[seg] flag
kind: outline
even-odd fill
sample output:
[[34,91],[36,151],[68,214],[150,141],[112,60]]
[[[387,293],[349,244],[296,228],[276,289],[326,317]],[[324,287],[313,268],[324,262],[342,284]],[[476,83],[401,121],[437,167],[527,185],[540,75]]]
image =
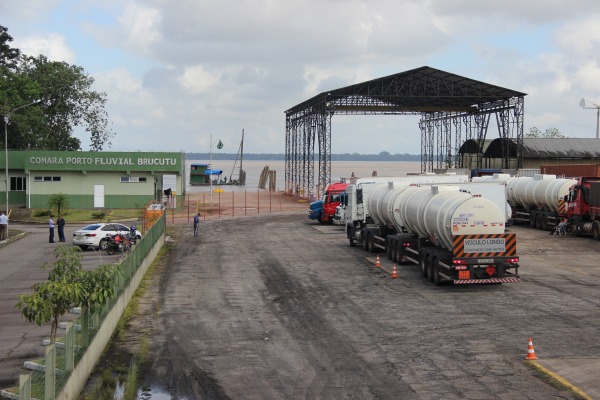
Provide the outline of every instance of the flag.
[[221,140],[220,139],[217,145],[217,149],[221,149],[223,148],[223,144]]

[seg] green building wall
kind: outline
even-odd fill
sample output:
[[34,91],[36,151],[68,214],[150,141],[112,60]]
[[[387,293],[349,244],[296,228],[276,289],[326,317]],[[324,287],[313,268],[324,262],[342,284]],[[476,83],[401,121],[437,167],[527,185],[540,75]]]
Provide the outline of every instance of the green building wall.
[[[80,208],[89,209],[94,208],[94,185],[104,186],[104,208],[138,208],[155,199],[162,199],[162,183],[163,175],[175,175],[177,203],[181,208],[182,200],[185,196],[185,153],[147,152],[66,152],[40,151],[9,151],[9,175],[26,183],[26,191],[9,191],[9,202],[11,207],[47,208],[50,197],[54,194],[62,193],[68,198],[71,208]],[[5,204],[4,184],[0,189],[0,204]],[[0,164],[4,166],[4,154],[0,154]],[[4,181],[4,168],[0,174]]]

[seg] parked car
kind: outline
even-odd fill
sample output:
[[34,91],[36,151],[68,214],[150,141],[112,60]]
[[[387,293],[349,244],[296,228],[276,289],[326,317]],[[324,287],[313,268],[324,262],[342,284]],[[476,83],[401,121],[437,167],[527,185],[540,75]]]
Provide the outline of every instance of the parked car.
[[[76,231],[73,234],[73,244],[79,246],[83,251],[91,247],[97,249],[104,250],[107,242],[107,238],[118,233],[129,234],[130,228],[120,223],[94,223]],[[141,233],[136,228],[136,238],[141,240]]]

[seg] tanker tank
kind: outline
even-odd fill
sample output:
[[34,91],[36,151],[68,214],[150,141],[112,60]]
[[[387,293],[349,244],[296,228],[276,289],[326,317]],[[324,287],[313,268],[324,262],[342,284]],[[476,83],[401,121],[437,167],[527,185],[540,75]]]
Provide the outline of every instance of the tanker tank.
[[547,175],[537,174],[532,177],[518,177],[512,178],[507,181],[507,198],[510,203],[525,208],[535,207],[553,212],[560,211],[565,196],[569,194],[569,188],[578,182],[574,179],[558,178],[554,175]]
[[391,185],[383,189],[379,189],[371,194],[369,204],[372,210],[376,208],[377,215],[372,217],[376,222],[383,225],[391,224],[400,232],[405,230],[420,237],[434,238],[437,245],[446,249],[452,249],[454,235],[488,234],[503,234],[505,229],[505,212],[490,200],[463,192],[456,186],[435,185],[422,187],[414,185],[396,188]]

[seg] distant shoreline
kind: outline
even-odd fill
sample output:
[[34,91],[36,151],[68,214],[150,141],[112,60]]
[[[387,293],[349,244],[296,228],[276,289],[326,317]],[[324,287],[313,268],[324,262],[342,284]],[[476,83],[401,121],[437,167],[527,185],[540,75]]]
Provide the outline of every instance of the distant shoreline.
[[[395,154],[393,155],[386,152],[383,152],[379,154],[359,154],[355,153],[351,154],[347,153],[343,154],[331,154],[331,161],[421,161],[421,155],[401,154]],[[212,158],[213,161],[224,160],[234,160],[238,158],[238,153],[228,153],[216,152],[211,154],[209,153],[186,153],[185,156],[187,160],[208,160]],[[269,161],[273,160],[280,161],[285,161],[285,154],[267,153],[251,153],[247,154],[244,154],[244,160],[248,160]],[[318,154],[314,159],[318,162]]]

